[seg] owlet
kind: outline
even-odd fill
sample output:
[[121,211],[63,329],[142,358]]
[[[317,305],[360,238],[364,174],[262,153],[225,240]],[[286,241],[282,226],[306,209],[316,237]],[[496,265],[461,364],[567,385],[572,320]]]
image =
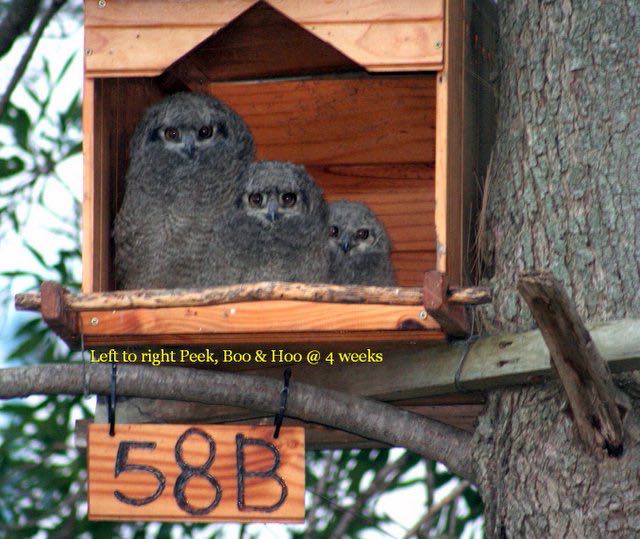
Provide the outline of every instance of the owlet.
[[202,286],[203,268],[210,264],[208,249],[211,237],[219,228],[226,212],[231,208],[241,189],[240,177],[254,157],[254,142],[248,127],[237,113],[214,97],[195,93],[177,93],[148,108],[136,129],[130,145],[130,163],[126,174],[124,199],[114,224],[116,282],[119,288],[169,288]]
[[396,286],[393,268],[390,259],[391,244],[383,225],[366,205],[356,202],[338,201],[330,204],[329,228],[330,266],[331,282],[337,284],[350,284],[380,286]]

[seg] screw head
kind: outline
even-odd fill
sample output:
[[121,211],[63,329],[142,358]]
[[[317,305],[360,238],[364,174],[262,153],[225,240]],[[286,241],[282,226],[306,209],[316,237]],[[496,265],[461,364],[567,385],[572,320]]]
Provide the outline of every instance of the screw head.
[[99,0],[98,3],[98,8],[102,8],[106,7],[106,0]]
[[442,47],[442,43],[441,41],[437,41],[434,43],[434,47],[437,49],[443,48]]
[[98,318],[97,317],[93,317],[92,319],[91,317],[90,324],[92,326],[97,326],[99,322]]
[[421,320],[426,320],[427,316],[427,314],[426,310],[422,310],[419,314],[420,321]]

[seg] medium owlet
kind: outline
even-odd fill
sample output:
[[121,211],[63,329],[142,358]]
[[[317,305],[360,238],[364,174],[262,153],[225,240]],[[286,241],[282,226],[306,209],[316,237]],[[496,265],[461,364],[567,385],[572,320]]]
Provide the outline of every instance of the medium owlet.
[[210,265],[209,245],[211,236],[219,228],[225,212],[232,208],[241,188],[240,178],[248,165],[254,158],[254,143],[250,131],[240,116],[226,105],[214,97],[195,93],[177,93],[147,109],[136,129],[130,145],[130,163],[126,174],[124,199],[114,224],[116,282],[119,288],[169,288],[202,286],[203,267]]
[[332,283],[339,284],[351,284],[381,286],[396,286],[393,268],[390,259],[391,244],[383,225],[366,205],[360,203],[345,201],[338,201],[330,204],[329,227],[330,260],[331,264],[330,273]]
[[321,190],[304,167],[285,162],[261,161],[250,165],[245,174],[243,191],[236,201],[236,208],[230,217],[223,243],[223,249],[227,257],[227,270],[225,284],[236,282],[281,281],[300,282],[328,282],[329,253],[326,238],[328,207]]

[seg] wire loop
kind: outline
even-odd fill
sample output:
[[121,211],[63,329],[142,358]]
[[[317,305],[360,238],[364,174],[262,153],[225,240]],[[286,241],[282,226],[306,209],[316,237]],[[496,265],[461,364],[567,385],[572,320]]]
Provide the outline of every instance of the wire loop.
[[289,383],[291,376],[291,367],[287,367],[285,370],[283,375],[284,383],[280,396],[280,408],[274,419],[274,427],[275,427],[273,436],[274,440],[278,438],[286,410],[287,403],[289,390]]
[[109,427],[109,434],[111,437],[115,436],[116,407],[116,389],[117,367],[116,363],[112,363],[111,375],[110,392],[107,398],[107,408]]

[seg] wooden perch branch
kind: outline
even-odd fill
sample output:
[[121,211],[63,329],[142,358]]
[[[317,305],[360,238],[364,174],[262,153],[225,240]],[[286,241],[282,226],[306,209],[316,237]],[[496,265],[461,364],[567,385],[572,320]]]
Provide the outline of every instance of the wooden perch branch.
[[608,366],[600,354],[578,314],[576,308],[558,281],[549,273],[530,273],[521,275],[518,284],[518,289],[530,308],[550,352],[551,359],[566,392],[576,428],[580,438],[592,452],[600,454],[604,448],[611,455],[618,455],[622,450],[623,434],[623,415],[629,408],[628,398],[614,385]]
[[[134,308],[191,307],[263,300],[294,300],[339,303],[361,303],[423,306],[423,288],[413,288],[361,286],[347,285],[311,284],[280,282],[260,282],[202,289],[146,290],[133,290],[80,294],[72,294],[67,291],[64,295],[64,301],[67,308],[74,311],[86,311]],[[492,298],[489,288],[453,288],[448,291],[448,302],[461,305],[475,305],[489,303]],[[37,311],[41,310],[41,295],[37,293],[24,293],[15,295],[15,306],[17,310]]]
[[[286,416],[334,427],[393,446],[402,446],[429,459],[441,461],[456,475],[474,482],[475,472],[471,454],[471,434],[380,402],[295,381],[295,373],[290,385]],[[232,405],[275,414],[279,410],[281,381],[253,375],[217,372],[175,367],[169,369],[143,366],[119,365],[117,387],[119,395],[124,396]],[[79,395],[83,393],[85,381],[82,364],[42,365],[0,370],[0,398],[24,397],[33,394],[60,395]],[[90,364],[87,368],[87,387],[91,393],[107,395],[110,387],[110,366]]]

